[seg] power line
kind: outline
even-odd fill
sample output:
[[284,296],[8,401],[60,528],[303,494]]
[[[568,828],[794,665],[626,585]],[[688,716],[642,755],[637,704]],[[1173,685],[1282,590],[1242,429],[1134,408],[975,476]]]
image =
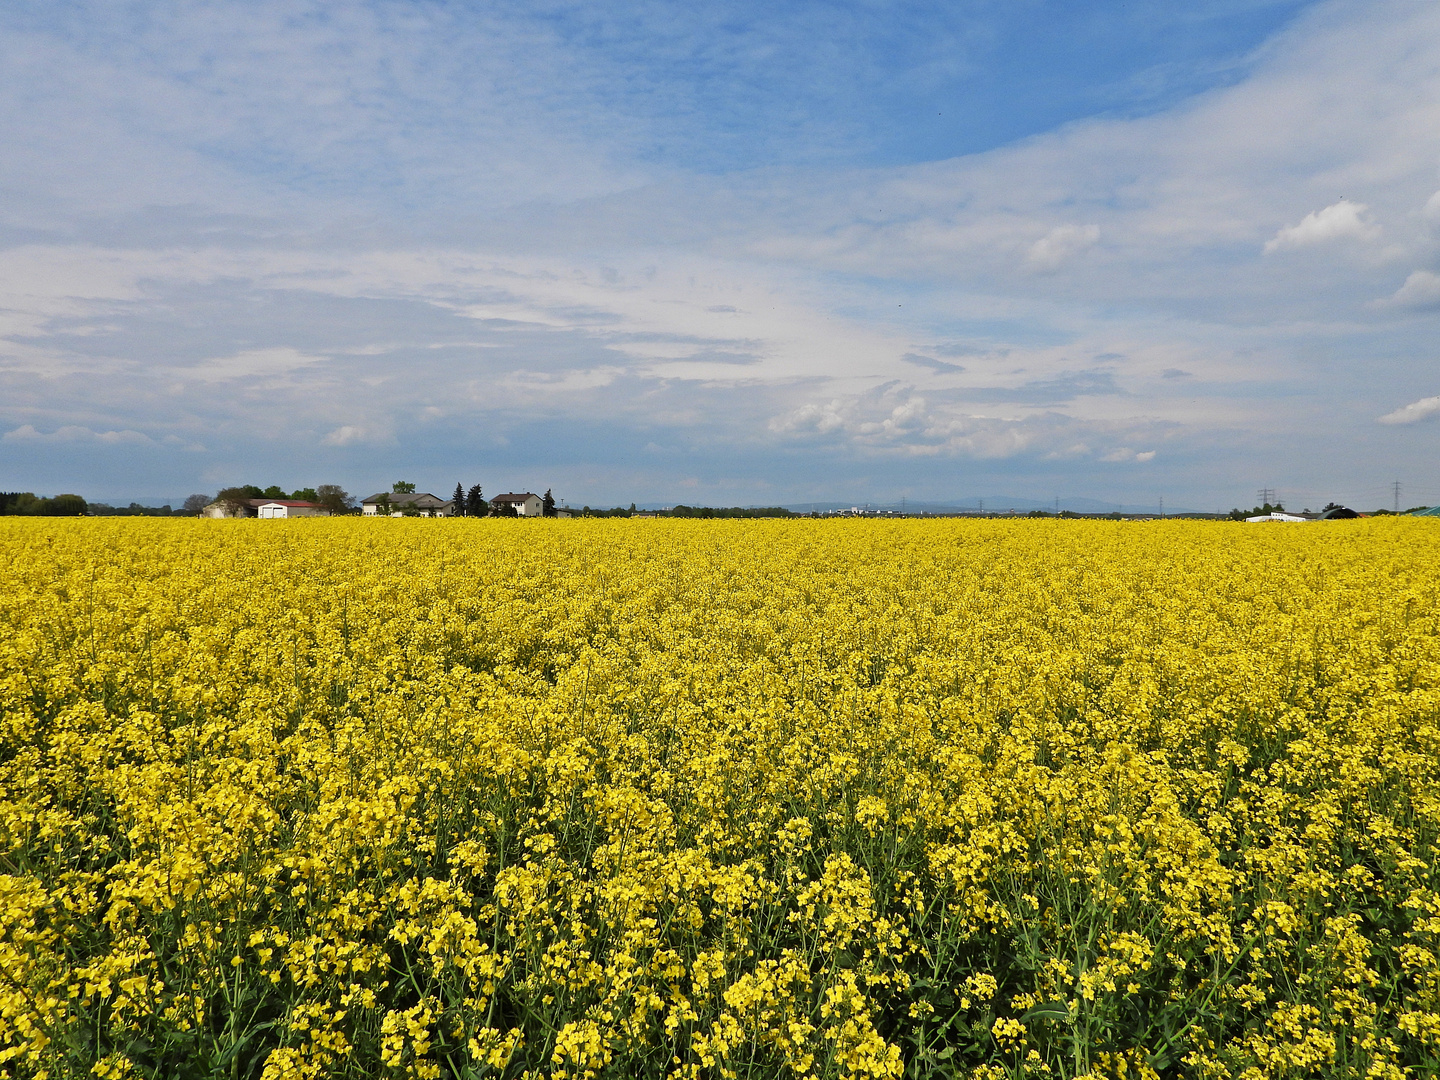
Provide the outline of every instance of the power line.
[[1400,495],[1401,489],[1401,482],[1398,479],[1391,484],[1393,495],[1393,511],[1398,514],[1399,510]]
[[1274,505],[1276,501],[1276,490],[1267,486],[1257,491],[1257,497],[1260,501],[1260,506],[1270,505]]

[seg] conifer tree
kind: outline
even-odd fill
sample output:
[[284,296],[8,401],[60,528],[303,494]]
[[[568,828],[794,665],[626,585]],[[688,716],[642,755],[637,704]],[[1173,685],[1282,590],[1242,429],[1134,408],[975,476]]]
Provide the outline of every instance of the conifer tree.
[[463,485],[459,482],[457,482],[452,498],[452,516],[464,516],[466,512],[465,495]]
[[481,485],[477,484],[470,488],[466,499],[465,516],[478,517],[488,516],[489,507],[483,496]]
[[547,489],[542,501],[542,516],[549,517],[554,517],[556,504],[550,489]]

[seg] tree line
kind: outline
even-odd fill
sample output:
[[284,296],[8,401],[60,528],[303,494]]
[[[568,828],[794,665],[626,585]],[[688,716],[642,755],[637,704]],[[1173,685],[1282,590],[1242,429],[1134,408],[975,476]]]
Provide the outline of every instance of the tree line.
[[[239,514],[250,499],[298,500],[316,503],[335,515],[354,514],[361,509],[356,499],[338,485],[324,484],[287,491],[275,484],[264,488],[250,484],[223,488],[215,495],[191,494],[180,507],[147,507],[133,502],[122,508],[103,503],[89,503],[79,495],[67,494],[46,498],[27,492],[0,492],[0,516],[13,515],[44,516],[199,516],[211,503],[224,503],[231,514]],[[662,517],[689,518],[782,518],[803,516],[783,507],[696,507],[680,504],[666,510],[646,511]],[[467,488],[457,481],[452,497],[453,517],[518,516],[514,505],[507,502],[493,503],[485,498],[480,483]],[[640,512],[634,502],[627,507],[605,508],[585,506],[579,511],[580,516],[627,518]],[[549,488],[541,499],[543,516],[556,517],[556,502]],[[415,493],[415,483],[396,480],[391,492],[402,495]],[[389,506],[381,506],[382,513],[388,514]]]
[[807,516],[783,507],[694,507],[682,504],[666,509],[654,511],[639,511],[633,502],[628,508],[616,507],[609,509],[585,506],[580,511],[581,516],[607,518],[612,517],[627,518],[640,513],[653,514],[660,517],[711,519],[747,518],[787,518]]
[[90,506],[83,497],[75,494],[62,494],[52,497],[40,497],[31,492],[0,492],[0,516],[84,516]]

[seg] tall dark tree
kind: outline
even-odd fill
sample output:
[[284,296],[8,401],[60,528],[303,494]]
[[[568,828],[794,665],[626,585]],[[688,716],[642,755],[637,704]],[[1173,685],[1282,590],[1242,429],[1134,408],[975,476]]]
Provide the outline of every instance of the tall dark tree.
[[452,498],[452,516],[464,516],[466,512],[465,495],[463,485],[459,482],[457,482]]
[[554,517],[556,512],[555,508],[556,506],[551,490],[547,489],[542,500],[542,516],[549,517]]
[[470,488],[466,498],[466,504],[465,508],[466,516],[477,517],[484,517],[488,515],[490,508],[483,496],[481,485],[475,484]]

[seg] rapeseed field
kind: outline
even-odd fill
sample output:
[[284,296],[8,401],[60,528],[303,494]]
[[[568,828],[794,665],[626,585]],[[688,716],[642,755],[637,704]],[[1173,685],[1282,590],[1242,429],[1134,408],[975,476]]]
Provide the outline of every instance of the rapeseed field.
[[1440,1070],[1440,895],[1435,850],[1440,801],[1440,525],[1409,519],[1275,527],[1173,522],[208,521],[0,519],[0,1076],[17,1078],[942,1077],[1422,1077]]

